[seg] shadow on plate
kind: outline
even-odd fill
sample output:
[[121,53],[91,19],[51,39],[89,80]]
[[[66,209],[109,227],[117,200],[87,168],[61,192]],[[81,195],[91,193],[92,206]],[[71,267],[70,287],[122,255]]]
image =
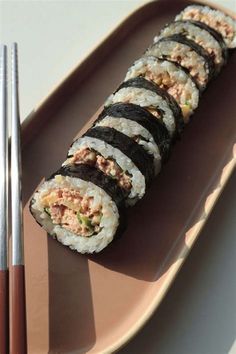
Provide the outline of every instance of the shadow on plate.
[[234,278],[235,270],[235,256],[236,242],[235,238],[236,182],[236,173],[234,173],[202,232],[200,239],[195,246],[173,285],[160,306],[141,332],[125,347],[118,354],[126,354],[133,353],[140,354],[145,353],[154,354],[158,353],[167,354],[171,353],[180,354],[196,354],[203,353],[212,354],[233,353],[235,349],[235,335],[236,321],[235,310],[236,286]]
[[49,272],[48,276],[49,296],[49,351],[57,353],[84,353],[88,352],[95,342],[96,338],[94,323],[93,308],[90,279],[88,265],[88,259],[71,251],[49,237],[48,240],[48,268]]

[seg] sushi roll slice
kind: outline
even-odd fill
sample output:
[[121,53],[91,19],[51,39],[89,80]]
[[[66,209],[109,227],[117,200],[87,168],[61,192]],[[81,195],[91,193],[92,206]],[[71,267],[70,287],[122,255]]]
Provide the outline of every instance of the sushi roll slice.
[[153,82],[151,82],[142,77],[136,77],[122,83],[116,91],[111,95],[110,95],[105,104],[105,106],[109,106],[111,104],[119,102],[132,103],[140,106],[145,108],[157,118],[163,122],[167,129],[171,137],[174,137],[177,133],[177,135],[182,131],[184,123],[182,113],[180,108],[178,104],[173,97],[169,95],[167,91],[161,88]]
[[202,22],[221,34],[228,48],[236,48],[236,20],[232,18],[224,13],[218,10],[211,8],[207,6],[199,5],[190,5],[185,8],[180,14],[176,16],[175,20],[192,20]]
[[152,56],[145,56],[136,61],[129,69],[126,75],[125,80],[126,81],[136,77],[144,77],[145,79],[155,83],[156,84],[167,91],[176,100],[180,107],[182,111],[183,117],[186,124],[190,116],[198,106],[199,100],[199,90],[197,86],[190,75],[183,69],[176,64],[166,60],[158,59]]
[[161,59],[166,59],[175,62],[187,70],[196,82],[198,86],[203,91],[213,75],[214,71],[214,66],[212,58],[208,54],[203,48],[191,40],[186,38],[180,34],[175,34],[168,37],[164,37],[147,49],[145,55],[150,56],[154,56]]
[[88,164],[95,167],[101,171],[106,175],[112,177],[119,187],[123,190],[127,200],[127,205],[133,205],[144,196],[146,190],[154,176],[154,168],[153,157],[147,153],[143,147],[127,136],[112,128],[104,127],[94,127],[86,132],[84,136],[76,140],[72,145],[68,153],[68,158],[63,165],[65,166],[70,165]]
[[145,109],[137,105],[129,103],[116,103],[104,108],[104,109],[95,122],[94,126],[97,127],[99,126],[112,128],[126,135],[144,148],[147,153],[153,157],[153,160],[155,175],[160,171],[162,162],[166,161],[169,154],[170,146],[170,137],[166,128],[159,120],[153,119],[152,114]]
[[62,168],[40,186],[33,196],[30,206],[30,211],[38,223],[51,235],[64,245],[81,253],[90,253],[99,252],[111,243],[124,229],[125,223],[123,193],[112,178],[108,177],[94,167],[86,165],[80,165],[75,168]]
[[222,36],[217,32],[205,24],[200,22],[187,20],[186,20],[173,22],[169,24],[161,31],[160,35],[154,38],[154,43],[158,42],[162,38],[171,36],[175,34],[180,34],[193,41],[204,49],[210,56],[213,60],[214,64],[214,73],[217,74],[219,73],[223,65],[226,64],[227,58],[227,48],[224,41]]

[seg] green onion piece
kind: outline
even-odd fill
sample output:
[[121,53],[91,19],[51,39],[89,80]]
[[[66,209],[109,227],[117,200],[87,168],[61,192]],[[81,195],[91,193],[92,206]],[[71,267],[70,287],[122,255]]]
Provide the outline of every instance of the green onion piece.
[[51,216],[50,209],[49,207],[45,207],[44,209],[45,213],[46,213],[50,216]]
[[85,226],[90,229],[93,229],[93,226],[90,219],[87,217],[83,215],[82,215],[78,212],[77,211],[77,216],[78,220],[80,223],[81,224]]
[[186,100],[185,103],[185,105],[190,106],[191,106],[191,105],[190,101]]

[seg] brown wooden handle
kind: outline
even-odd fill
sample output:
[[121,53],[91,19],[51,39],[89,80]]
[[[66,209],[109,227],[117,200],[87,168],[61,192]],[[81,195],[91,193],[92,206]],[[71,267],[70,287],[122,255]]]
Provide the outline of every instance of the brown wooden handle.
[[8,270],[0,270],[0,354],[4,354],[9,353],[9,291],[8,293],[9,285],[9,277]]
[[12,305],[11,312],[11,354],[26,354],[27,352],[26,322],[26,317],[25,294],[25,288],[24,265],[16,265],[11,267],[11,307]]

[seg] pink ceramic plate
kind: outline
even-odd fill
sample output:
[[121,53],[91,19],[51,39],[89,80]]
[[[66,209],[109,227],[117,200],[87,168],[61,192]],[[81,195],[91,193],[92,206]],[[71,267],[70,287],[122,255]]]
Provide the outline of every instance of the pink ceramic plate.
[[145,323],[160,303],[191,249],[226,183],[235,165],[234,153],[236,130],[236,91],[231,77],[236,75],[236,52],[230,58],[228,64],[203,96],[198,110],[184,133],[181,141],[175,146],[170,160],[145,197],[140,203],[129,211],[129,226],[122,239],[106,249],[103,253],[88,258],[71,251],[51,238],[38,226],[28,211],[28,202],[33,192],[42,179],[56,170],[64,159],[69,145],[76,134],[82,127],[88,128],[88,120],[120,82],[130,64],[139,57],[162,26],[169,21],[189,2],[178,0],[149,2],[132,14],[81,63],[74,70],[62,83],[33,113],[23,126],[23,173],[25,240],[28,344],[28,353],[109,353],[114,351],[130,339]]

